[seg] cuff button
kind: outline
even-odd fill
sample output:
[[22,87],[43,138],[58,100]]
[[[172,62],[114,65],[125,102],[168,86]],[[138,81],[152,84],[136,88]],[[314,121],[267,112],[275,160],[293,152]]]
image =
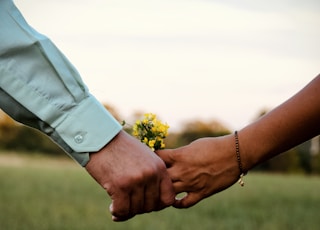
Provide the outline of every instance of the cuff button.
[[84,140],[84,139],[83,135],[79,134],[74,137],[74,141],[78,144],[82,143]]

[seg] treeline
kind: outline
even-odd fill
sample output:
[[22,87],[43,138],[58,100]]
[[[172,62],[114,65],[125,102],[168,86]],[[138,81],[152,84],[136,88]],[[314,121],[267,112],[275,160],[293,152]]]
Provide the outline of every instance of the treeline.
[[[14,151],[15,153],[19,152],[40,153],[58,156],[66,154],[62,150],[46,136],[38,131],[20,124],[14,121],[0,110],[0,149],[4,152],[9,152]],[[320,140],[319,136],[302,144],[256,167],[255,170],[260,171],[274,172],[291,173],[320,174],[320,150],[319,152]],[[226,126],[215,120],[203,122],[205,121],[194,120],[185,123],[180,132],[169,132],[169,135],[165,141],[166,145],[166,148],[174,148],[188,144],[194,140],[203,137],[215,137],[230,134],[231,132]],[[106,107],[121,123],[121,118],[114,108],[107,106]],[[131,116],[133,121],[139,118],[144,113],[136,113]],[[129,133],[131,133],[130,127],[125,125],[125,130]],[[266,111],[262,111],[257,117],[262,116]]]
[[17,152],[42,153],[54,155],[60,155],[65,154],[63,150],[51,141],[47,136],[43,134],[39,131],[29,127],[20,124],[16,122],[0,110],[0,149],[12,151]]

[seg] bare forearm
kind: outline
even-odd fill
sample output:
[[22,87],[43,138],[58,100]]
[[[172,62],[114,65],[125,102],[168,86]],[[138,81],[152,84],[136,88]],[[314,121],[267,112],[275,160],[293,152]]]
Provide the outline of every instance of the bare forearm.
[[288,100],[255,122],[244,128],[239,132],[240,144],[240,149],[244,166],[247,171],[258,164],[295,146],[319,134],[320,130],[320,75],[319,75],[304,88]]
[[303,142],[320,133],[320,76],[318,76],[308,85],[294,96],[255,122],[242,129],[238,132],[239,146],[241,158],[241,166],[239,160],[235,146],[235,135],[228,135],[216,138],[201,138],[183,147],[171,150],[164,150],[156,152],[165,161],[176,193],[186,192],[188,194],[184,198],[176,200],[173,207],[182,208],[186,208],[191,206],[203,199],[211,195],[221,191],[233,185],[239,178],[240,173],[250,170],[255,166],[276,155]]

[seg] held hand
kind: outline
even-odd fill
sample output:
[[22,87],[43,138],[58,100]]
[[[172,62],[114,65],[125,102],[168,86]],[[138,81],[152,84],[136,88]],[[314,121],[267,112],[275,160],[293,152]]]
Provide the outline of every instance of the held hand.
[[234,136],[230,135],[228,136],[213,138],[202,138],[197,140],[186,146],[177,149],[169,150],[160,150],[156,152],[166,163],[170,177],[171,177],[176,194],[184,192],[188,194],[181,199],[177,199],[173,205],[175,208],[187,208],[194,205],[203,199],[227,188],[236,182],[239,177],[239,170],[235,153],[234,140]]
[[90,160],[86,167],[87,170],[96,181],[105,189],[112,199],[112,203],[110,206],[110,210],[113,216],[113,221],[124,221],[131,218],[137,214],[145,213],[162,209],[173,204],[175,199],[175,195],[173,187],[163,161],[146,146],[122,130],[114,139],[99,152],[90,155]]

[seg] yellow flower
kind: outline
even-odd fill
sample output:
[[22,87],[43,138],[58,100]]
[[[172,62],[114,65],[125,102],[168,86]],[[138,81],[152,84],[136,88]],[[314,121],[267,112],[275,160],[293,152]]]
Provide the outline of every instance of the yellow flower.
[[142,120],[137,120],[134,125],[132,131],[133,136],[134,136],[139,139],[142,143],[144,143],[148,146],[154,151],[159,149],[163,149],[165,147],[164,140],[163,140],[168,134],[169,125],[161,123],[161,121],[157,119],[156,115],[151,113],[147,113],[143,115],[145,116]]
[[148,146],[152,148],[153,148],[156,142],[155,140],[151,140],[148,142]]

